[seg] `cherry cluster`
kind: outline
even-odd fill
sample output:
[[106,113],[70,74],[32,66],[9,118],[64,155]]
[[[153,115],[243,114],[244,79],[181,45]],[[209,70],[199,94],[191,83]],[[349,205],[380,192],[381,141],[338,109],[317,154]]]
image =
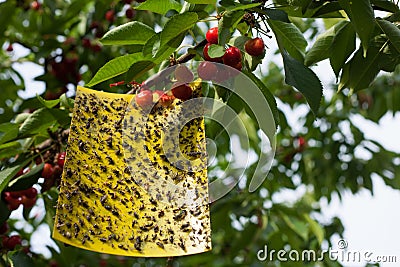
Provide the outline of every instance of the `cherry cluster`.
[[[46,162],[44,165],[41,175],[45,180],[42,186],[42,192],[46,191],[59,181],[61,177],[63,167],[65,162],[66,152],[59,152],[61,153],[57,153],[53,161],[54,162]],[[36,163],[40,163],[42,159],[38,158]]]
[[191,98],[193,93],[192,89],[189,84],[194,79],[194,75],[190,69],[184,65],[178,65],[174,71],[174,82],[171,87],[171,91],[167,92],[160,90],[155,90],[154,92],[146,88],[147,84],[143,82],[141,91],[137,94],[135,98],[136,102],[141,108],[145,109],[153,106],[153,103],[160,103],[162,106],[167,107],[172,103],[175,98],[180,100],[185,101]]
[[6,191],[3,193],[4,197],[5,202],[6,201],[8,209],[12,211],[17,209],[21,204],[26,208],[30,208],[33,207],[36,202],[37,196],[37,192],[36,188],[32,187],[27,189],[18,191]]
[[6,235],[10,229],[8,224],[9,223],[5,222],[0,226],[0,231],[1,243],[2,249],[9,250],[14,250],[17,246],[21,246],[22,242],[22,240],[21,236],[17,235],[13,235],[9,236]]
[[[199,64],[198,71],[199,77],[205,80],[211,80],[219,82],[222,82],[238,74],[238,72],[242,70],[242,53],[239,48],[233,46],[229,46],[222,57],[210,57],[209,52],[210,46],[214,44],[218,44],[218,27],[213,27],[207,31],[206,35],[206,39],[208,43],[204,46],[203,51],[203,56],[206,61]],[[257,37],[258,38],[251,39],[246,42],[244,46],[246,52],[252,56],[258,57],[264,54],[265,50],[264,43],[262,39]],[[220,63],[224,64],[233,68],[238,71],[230,71],[225,68],[221,68],[212,62]]]
[[[126,5],[125,12],[125,14],[126,18],[130,19],[134,18],[136,14],[136,10],[132,8],[131,3],[132,5],[133,0],[123,0],[125,1],[121,1]],[[109,9],[105,14],[105,19],[111,23],[113,23],[115,19],[116,13],[115,9]],[[134,2],[140,3],[145,2],[145,0],[137,0]]]

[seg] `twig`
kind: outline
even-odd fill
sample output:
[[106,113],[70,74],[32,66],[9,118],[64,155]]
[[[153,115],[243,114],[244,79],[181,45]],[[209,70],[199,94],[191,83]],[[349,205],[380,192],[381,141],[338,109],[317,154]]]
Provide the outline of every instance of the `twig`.
[[[195,54],[189,53],[185,53],[177,59],[176,60],[176,64],[179,64],[187,62],[195,57]],[[207,44],[207,40],[203,40],[192,48],[196,49],[203,46]]]

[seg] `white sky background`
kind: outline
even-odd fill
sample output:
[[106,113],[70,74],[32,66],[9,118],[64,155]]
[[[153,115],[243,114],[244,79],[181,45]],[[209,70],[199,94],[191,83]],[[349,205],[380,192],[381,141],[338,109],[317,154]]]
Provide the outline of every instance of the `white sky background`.
[[[378,178],[374,177],[374,197],[366,189],[357,194],[345,193],[341,203],[335,196],[330,204],[321,202],[326,219],[335,216],[340,216],[345,227],[345,238],[348,243],[348,251],[366,251],[373,252],[373,255],[396,255],[398,263],[388,264],[383,264],[380,266],[399,266],[400,258],[400,247],[399,243],[400,237],[400,210],[398,206],[400,202],[400,192],[392,190],[388,187]],[[400,131],[400,115],[398,112],[394,118],[390,115],[385,115],[381,120],[379,125],[364,119],[360,116],[354,116],[353,121],[365,133],[366,137],[378,141],[387,149],[400,153],[400,148],[398,138]],[[14,68],[18,70],[25,79],[26,87],[26,91],[19,94],[22,97],[29,97],[37,94],[41,94],[44,90],[44,83],[33,81],[33,78],[43,73],[42,70],[30,62],[21,64],[15,64]],[[334,78],[328,62],[322,62],[314,70],[321,79],[325,87],[329,87]],[[43,249],[44,244],[49,244],[50,240],[45,240],[43,235],[50,235],[49,229],[42,229],[40,234],[36,234],[33,238],[32,243],[36,245],[34,251],[42,251],[49,256]],[[289,112],[288,120],[291,125],[296,125],[297,117],[298,112],[309,112],[304,107],[295,112]],[[20,57],[24,53],[23,49],[16,44],[14,48]],[[365,266],[365,261],[359,264],[355,263],[342,263],[346,266]],[[333,237],[332,240],[338,240],[338,237]],[[293,196],[285,196],[290,199]]]
[[[363,190],[354,196],[350,191],[345,193],[341,203],[337,197],[329,204],[322,202],[322,209],[328,218],[337,215],[341,218],[345,228],[344,236],[348,244],[348,250],[351,251],[373,252],[374,256],[393,255],[397,256],[397,263],[385,263],[380,266],[399,266],[400,262],[400,210],[398,206],[400,203],[400,191],[396,191],[385,185],[381,178],[377,177],[373,177],[374,196],[369,191]],[[398,111],[394,116],[387,114],[381,118],[378,125],[371,121],[365,119],[360,115],[353,116],[352,120],[356,126],[364,132],[366,138],[378,141],[387,149],[395,152],[400,153],[400,144],[399,140],[400,128],[400,114]],[[324,61],[317,67],[313,69],[322,80],[324,87],[328,87],[330,82],[334,80],[334,75],[329,66],[329,62]],[[361,263],[342,263],[346,266],[364,266],[365,262]],[[340,240],[337,236],[331,240]]]

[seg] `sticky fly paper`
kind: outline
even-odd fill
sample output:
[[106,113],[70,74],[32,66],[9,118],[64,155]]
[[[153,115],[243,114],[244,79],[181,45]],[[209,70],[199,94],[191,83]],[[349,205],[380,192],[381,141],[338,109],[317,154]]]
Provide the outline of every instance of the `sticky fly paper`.
[[[176,99],[168,106],[157,104],[148,110],[139,107],[135,101],[135,95],[105,93],[78,86],[75,102],[66,157],[59,195],[53,233],[54,238],[64,243],[85,249],[103,253],[130,256],[157,257],[178,256],[204,252],[211,249],[211,238],[208,199],[208,190],[204,120],[198,113],[201,108],[198,104]],[[199,94],[200,82],[195,82],[191,84],[195,96]]]

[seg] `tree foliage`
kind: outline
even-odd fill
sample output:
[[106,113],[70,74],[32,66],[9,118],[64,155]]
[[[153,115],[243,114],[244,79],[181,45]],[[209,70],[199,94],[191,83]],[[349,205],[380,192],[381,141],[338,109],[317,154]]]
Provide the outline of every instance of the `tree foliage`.
[[[267,179],[256,192],[248,193],[248,182],[240,184],[225,197],[211,205],[213,249],[210,253],[173,259],[183,266],[231,266],[235,264],[249,266],[313,266],[313,263],[293,262],[259,262],[256,252],[268,244],[270,249],[281,249],[288,245],[293,249],[320,249],[322,242],[329,242],[333,234],[342,234],[344,229],[338,217],[323,223],[318,221],[320,210],[318,202],[349,190],[354,193],[362,189],[373,190],[371,175],[378,174],[391,188],[400,189],[399,155],[387,150],[378,142],[367,139],[350,119],[354,113],[376,122],[388,112],[399,111],[400,10],[395,1],[383,0],[328,1],[292,0],[259,1],[207,0],[176,1],[150,0],[140,3],[133,1],[28,1],[12,0],[0,2],[0,22],[0,45],[4,48],[0,52],[0,189],[2,196],[0,203],[0,224],[6,223],[27,242],[12,249],[2,246],[0,262],[4,267],[12,263],[16,266],[79,266],[87,264],[105,266],[127,266],[134,263],[156,266],[165,265],[166,259],[121,258],[89,252],[57,243],[58,250],[50,247],[51,259],[30,251],[32,233],[44,225],[53,226],[54,208],[61,171],[54,169],[53,176],[42,179],[46,162],[58,167],[59,154],[65,149],[76,84],[125,94],[132,88],[108,85],[122,80],[141,82],[170,65],[194,60],[202,61],[205,35],[212,22],[219,27],[218,44],[209,50],[212,57],[218,57],[230,46],[237,46],[243,53],[243,72],[256,82],[266,97],[278,124],[276,157]],[[221,89],[211,87],[208,95],[226,102],[247,119],[251,150],[262,153],[258,134],[259,126],[242,103]],[[217,162],[209,168],[210,177],[227,166],[231,140],[216,123],[207,122],[207,135],[218,143]],[[33,186],[40,189],[36,206],[25,205],[17,211],[11,210],[4,193],[25,190]],[[34,80],[43,82],[45,89],[41,94],[28,99],[20,97],[21,92],[29,92],[30,84],[19,70],[19,64],[27,68],[27,63],[32,63],[43,72]],[[338,80],[337,92],[323,86],[312,68],[323,60],[329,60],[332,71]],[[278,51],[266,50],[265,54],[255,57],[245,53],[244,42],[260,35],[269,47],[278,47]],[[295,111],[306,105],[311,112],[299,116],[297,126],[289,124],[285,107]],[[277,196],[283,192],[291,194],[299,187],[306,190],[294,201],[278,201]],[[21,228],[10,214],[21,210],[24,218],[33,229]],[[283,62],[282,68],[271,60],[275,52],[281,55]],[[325,266],[340,266],[326,258],[321,264]],[[368,157],[359,157],[359,150],[366,151]],[[252,173],[255,163],[244,171]],[[190,48],[182,49],[183,43]]]

